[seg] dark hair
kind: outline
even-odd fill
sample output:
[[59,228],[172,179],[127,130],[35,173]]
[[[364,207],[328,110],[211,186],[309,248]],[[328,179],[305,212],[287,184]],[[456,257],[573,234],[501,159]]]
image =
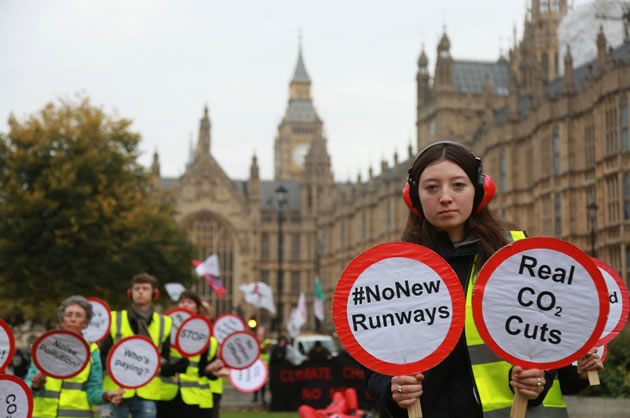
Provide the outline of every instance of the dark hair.
[[158,288],[158,283],[157,279],[153,276],[145,272],[142,273],[137,274],[132,278],[131,282],[131,285],[132,289],[135,284],[147,283],[152,285],[153,290],[154,290]]
[[183,299],[187,299],[192,300],[195,304],[197,309],[197,313],[201,312],[202,306],[201,300],[199,296],[193,291],[189,290],[184,290],[180,295],[178,302],[182,300]]
[[[505,233],[515,227],[495,217],[491,211],[486,207],[478,213],[474,210],[464,224],[464,237],[473,236],[478,239],[481,246],[481,252],[477,263],[480,267],[496,251],[508,243]],[[414,162],[409,175],[418,182],[422,173],[427,166],[435,161],[447,160],[457,164],[466,174],[474,187],[478,183],[479,169],[479,162],[471,151],[461,145],[445,143],[440,143],[425,150]],[[447,243],[441,234],[424,218],[419,217],[410,211],[405,229],[402,235],[402,240],[422,245],[442,254]]]

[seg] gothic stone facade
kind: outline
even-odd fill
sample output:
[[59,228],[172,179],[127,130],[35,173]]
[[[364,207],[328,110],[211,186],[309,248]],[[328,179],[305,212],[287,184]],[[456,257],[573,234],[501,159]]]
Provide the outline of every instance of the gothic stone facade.
[[[608,50],[602,33],[597,39],[598,58],[583,66],[573,69],[569,50],[563,57],[566,70],[562,77],[557,77],[558,44],[553,35],[559,19],[567,10],[566,1],[540,3],[533,0],[531,13],[527,17],[522,41],[497,62],[459,61],[450,56],[450,42],[445,33],[440,43],[433,78],[429,73],[427,56],[421,52],[417,80],[417,150],[439,139],[454,139],[467,145],[483,158],[485,170],[497,182],[497,196],[490,207],[528,232],[530,236],[556,236],[590,252],[594,227],[597,256],[628,280],[630,276],[630,149],[628,141],[628,94],[630,90],[630,43]],[[246,305],[238,285],[258,281],[270,283],[285,327],[290,311],[297,303],[300,292],[304,292],[311,313],[315,277],[319,274],[326,299],[326,317],[320,331],[332,333],[331,305],[334,288],[344,268],[361,251],[378,244],[399,239],[409,214],[399,195],[415,153],[411,146],[402,158],[395,154],[393,166],[382,161],[378,175],[370,167],[368,178],[344,183],[334,183],[321,120],[312,104],[311,81],[300,53],[290,88],[288,105],[275,140],[275,180],[261,180],[255,155],[252,159],[248,180],[230,179],[210,152],[210,122],[206,108],[201,120],[197,147],[184,175],[177,179],[162,178],[161,186],[172,191],[178,203],[178,221],[187,229],[202,258],[216,252],[220,259],[222,280],[229,294],[217,299],[201,281],[195,286],[202,295],[211,297],[217,313],[236,312],[245,317],[255,313],[269,326],[273,318]],[[587,214],[587,205],[594,201],[598,207],[595,220]],[[303,329],[315,330],[316,324],[312,313]],[[278,200],[276,189],[286,189],[286,199]],[[156,158],[153,171],[160,171]]]

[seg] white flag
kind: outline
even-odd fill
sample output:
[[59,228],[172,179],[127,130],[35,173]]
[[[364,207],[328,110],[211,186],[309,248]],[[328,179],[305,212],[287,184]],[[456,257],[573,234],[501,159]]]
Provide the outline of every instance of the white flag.
[[244,284],[239,287],[245,294],[245,301],[259,308],[263,308],[274,314],[276,311],[273,299],[272,289],[266,283],[260,282],[256,282],[254,283]]
[[322,321],[323,321],[325,316],[324,301],[325,300],[323,292],[321,288],[319,277],[316,276],[315,279],[314,302],[314,313],[315,317]]
[[306,304],[305,299],[303,291],[300,295],[298,302],[297,307],[292,310],[287,325],[287,329],[291,337],[298,335],[301,327],[306,321]]
[[172,300],[176,302],[178,301],[181,294],[186,288],[180,283],[172,282],[174,283],[167,283],[164,285],[167,292],[169,296]]
[[218,256],[215,254],[211,255],[204,261],[195,268],[197,274],[202,277],[205,275],[210,275],[216,277],[220,277],[219,270],[219,263]]

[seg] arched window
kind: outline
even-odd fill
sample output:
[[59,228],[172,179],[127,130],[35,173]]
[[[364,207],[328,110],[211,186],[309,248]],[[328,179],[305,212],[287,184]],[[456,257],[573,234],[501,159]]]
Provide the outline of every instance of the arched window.
[[201,296],[211,298],[211,303],[215,310],[215,316],[232,312],[233,276],[234,248],[234,238],[232,232],[224,221],[208,212],[201,212],[192,215],[185,219],[183,225],[188,234],[189,238],[196,248],[196,258],[202,261],[212,254],[216,254],[219,258],[220,280],[227,293],[222,297],[218,298],[205,280],[201,279],[195,282],[192,288]]

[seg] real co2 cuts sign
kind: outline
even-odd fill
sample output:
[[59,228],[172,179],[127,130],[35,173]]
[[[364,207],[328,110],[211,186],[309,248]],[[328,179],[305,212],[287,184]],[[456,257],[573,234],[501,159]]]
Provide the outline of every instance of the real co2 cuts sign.
[[0,417],[5,418],[31,418],[33,410],[33,400],[31,391],[25,383],[20,379],[12,375],[0,375]]
[[605,281],[608,291],[608,297],[610,309],[607,321],[597,346],[605,344],[617,336],[624,326],[628,318],[630,304],[626,286],[621,278],[614,269],[599,260],[592,258],[599,269]]
[[80,373],[86,366],[90,358],[90,350],[88,344],[82,336],[73,332],[62,330],[55,330],[46,333],[39,337],[33,345],[32,350],[33,360],[38,369],[48,376],[60,379],[65,379],[70,378]]
[[333,302],[333,317],[339,337],[350,354],[364,365],[378,372],[390,375],[412,374],[429,369],[444,359],[454,348],[463,330],[465,317],[465,299],[460,281],[445,260],[427,248],[411,243],[395,242],[372,247],[355,258],[344,271],[336,287]]
[[146,384],[157,374],[160,362],[160,355],[156,347],[151,340],[146,337],[137,335],[121,339],[110,351],[107,361],[107,366],[108,374],[118,386],[129,389],[134,389],[142,386]]
[[176,339],[176,346],[178,351],[185,357],[191,357],[200,354],[205,350],[209,343],[211,334],[211,326],[208,320],[204,317],[197,315],[193,315],[184,321],[180,326],[177,332]]
[[252,333],[245,331],[237,331],[226,337],[223,343],[220,347],[219,356],[225,365],[234,369],[244,369],[250,367],[260,355],[260,345],[258,340]]
[[524,367],[548,369],[559,368],[570,364],[587,353],[599,339],[604,328],[609,309],[608,296],[605,283],[599,270],[588,256],[570,243],[551,238],[531,238],[517,241],[503,248],[488,260],[480,272],[474,287],[473,302],[474,321],[484,342],[499,356],[510,363]]
[[4,321],[0,319],[0,374],[7,368],[11,361],[13,357],[15,350],[15,342],[13,334],[9,326]]
[[187,319],[191,317],[193,313],[186,309],[177,307],[169,310],[164,314],[172,319],[172,326],[170,340],[171,345],[176,346],[176,339],[177,331],[180,325]]
[[266,382],[268,374],[268,370],[264,361],[259,357],[251,366],[245,369],[230,369],[229,377],[232,384],[236,389],[242,392],[254,392],[261,388]]
[[225,338],[232,333],[239,331],[245,331],[246,329],[244,321],[238,316],[234,314],[223,314],[216,319],[213,326],[213,335],[217,340],[219,344],[222,344]]
[[103,340],[109,333],[111,322],[111,312],[107,304],[103,301],[97,298],[86,298],[92,307],[93,314],[89,324],[82,332],[84,337],[91,342],[97,343]]

